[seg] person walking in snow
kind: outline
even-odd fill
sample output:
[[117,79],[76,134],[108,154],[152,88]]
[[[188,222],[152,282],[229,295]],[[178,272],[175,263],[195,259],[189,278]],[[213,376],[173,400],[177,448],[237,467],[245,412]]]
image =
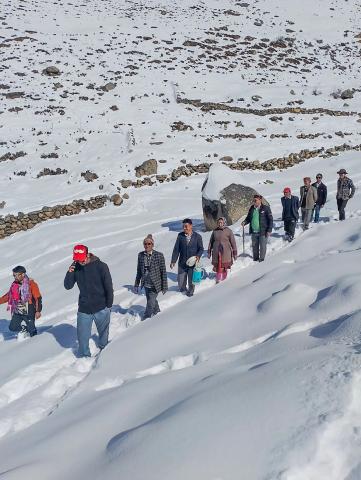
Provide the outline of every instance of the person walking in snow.
[[299,198],[296,196],[291,194],[291,190],[289,187],[285,187],[283,191],[284,195],[281,199],[282,207],[283,207],[282,214],[282,220],[284,223],[285,239],[290,242],[293,240],[295,232],[296,225],[299,218],[299,209],[300,207],[299,202]]
[[80,292],[79,297],[77,319],[77,332],[79,348],[79,356],[84,357],[91,357],[89,343],[93,321],[95,321],[99,337],[98,346],[101,351],[107,345],[108,341],[110,317],[110,312],[113,302],[113,286],[111,277],[108,266],[97,257],[88,251],[88,247],[83,245],[76,245],[73,250],[73,262],[70,266],[66,274],[64,281],[64,287],[68,290],[72,289],[76,282]]
[[230,269],[233,263],[237,258],[237,249],[234,235],[231,229],[226,226],[226,220],[221,216],[217,221],[217,228],[213,231],[209,242],[208,251],[208,258],[212,258],[213,271],[216,272],[216,284],[227,278],[227,270]]
[[253,260],[261,262],[264,261],[267,247],[267,239],[271,234],[273,226],[273,218],[271,210],[269,206],[262,203],[262,196],[257,193],[254,197],[254,202],[249,211],[245,219],[242,223],[242,227],[250,223],[250,228],[249,228],[252,238]]
[[314,210],[314,222],[317,223],[319,222],[320,211],[324,206],[326,202],[327,198],[327,187],[322,181],[323,176],[320,172],[316,176],[316,182],[315,182],[311,185],[317,189],[317,199]]
[[300,203],[302,215],[303,229],[306,230],[309,228],[309,224],[311,220],[313,211],[318,198],[317,193],[317,188],[311,185],[311,177],[304,177],[303,182],[304,180],[304,185],[300,187]]
[[339,215],[339,220],[345,220],[345,208],[347,204],[349,199],[353,197],[356,189],[353,182],[350,178],[346,176],[348,171],[342,168],[337,172],[339,176],[337,183],[337,192],[336,196]]
[[15,332],[22,332],[32,337],[37,334],[37,330],[35,326],[35,321],[41,317],[42,305],[42,297],[37,283],[32,279],[27,276],[25,267],[19,265],[12,270],[14,279],[8,292],[0,298],[0,304],[7,303],[12,317],[9,326],[9,330]]
[[183,220],[183,232],[179,233],[173,250],[170,268],[173,269],[178,260],[178,284],[180,292],[186,292],[187,296],[192,296],[194,292],[194,286],[192,281],[194,266],[187,265],[187,260],[192,257],[196,257],[196,261],[199,261],[203,253],[203,243],[201,235],[193,231],[192,219],[187,218]]
[[137,272],[135,282],[134,289],[135,293],[139,293],[139,285],[145,289],[147,301],[146,308],[143,316],[143,320],[147,319],[160,312],[159,305],[157,299],[159,292],[166,293],[168,289],[167,275],[164,255],[154,249],[154,238],[150,234],[143,240],[144,250],[138,254]]

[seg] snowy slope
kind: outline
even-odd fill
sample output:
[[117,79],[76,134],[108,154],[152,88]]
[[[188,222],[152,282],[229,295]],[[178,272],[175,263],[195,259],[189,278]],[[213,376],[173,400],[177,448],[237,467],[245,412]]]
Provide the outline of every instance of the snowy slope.
[[[50,221],[0,241],[2,292],[9,287],[13,265],[24,264],[40,285],[44,299],[44,313],[38,324],[39,336],[20,343],[8,332],[9,316],[4,307],[0,314],[0,477],[9,480],[117,479],[176,480],[359,480],[361,476],[360,451],[360,328],[361,176],[357,151],[330,158],[314,158],[285,171],[230,171],[231,178],[255,188],[270,201],[276,224],[269,244],[267,262],[254,265],[250,256],[250,237],[246,236],[246,255],[242,256],[240,224],[233,225],[240,254],[228,280],[216,286],[210,274],[190,299],[177,292],[175,271],[168,271],[170,291],[160,298],[161,314],[143,323],[138,320],[145,307],[145,297],[132,294],[137,254],[147,233],[151,233],[168,262],[183,217],[192,217],[207,247],[209,233],[203,233],[200,191],[204,174],[153,187],[129,190],[130,199],[117,209],[110,205],[98,211]],[[333,0],[294,2],[266,0],[251,2],[125,2],[115,1],[58,2],[26,0],[1,6],[1,53],[0,156],[21,151],[27,155],[0,161],[1,200],[5,200],[4,215],[97,194],[101,184],[105,193],[115,193],[121,179],[134,178],[134,167],[149,157],[161,160],[158,173],[169,173],[184,160],[192,163],[217,161],[224,155],[260,161],[308,148],[360,143],[359,39],[357,2]],[[62,287],[74,243],[83,242],[110,267],[116,292],[111,321],[111,343],[98,358],[96,342],[92,341],[92,359],[75,358],[77,291],[66,292]],[[291,245],[283,243],[280,197],[285,185],[297,192],[304,176],[322,171],[330,194],[320,224],[297,236]],[[294,106],[349,112],[349,117],[321,114],[286,114],[276,123],[267,116],[222,111],[208,111],[176,102],[176,96],[259,109]],[[336,170],[346,167],[358,190],[347,208],[347,222],[336,222]],[[35,178],[45,167],[67,169],[66,175]],[[57,65],[62,74],[54,79],[43,76],[42,68]],[[343,100],[330,94],[354,87],[354,99]],[[97,173],[100,179],[87,184],[80,175],[88,169]],[[180,133],[170,127],[177,120],[194,128]],[[223,134],[254,134],[254,138],[238,140]],[[114,81],[117,88],[105,93],[99,87]],[[268,47],[271,41],[286,41],[288,47]],[[20,98],[6,98],[8,92],[25,92]],[[315,138],[300,138],[300,134],[320,134]],[[204,267],[211,274],[210,262],[204,257]]]
[[[66,220],[51,221],[30,232],[2,241],[3,267],[1,274],[3,286],[8,283],[10,266],[21,261],[41,284],[45,301],[45,312],[38,337],[20,344],[6,335],[6,314],[1,322],[4,340],[1,344],[2,384],[0,391],[1,423],[0,459],[4,478],[123,478],[236,478],[239,474],[248,479],[346,478],[359,463],[359,363],[361,196],[359,192],[350,205],[349,219],[343,224],[336,223],[334,171],[340,159],[310,161],[283,174],[271,173],[274,184],[265,185],[264,189],[274,208],[276,227],[270,243],[267,263],[253,265],[250,258],[240,256],[228,281],[216,287],[211,279],[206,279],[191,300],[176,292],[175,275],[169,272],[170,292],[161,299],[161,315],[139,325],[137,313],[144,309],[145,298],[131,294],[137,252],[145,235],[152,231],[158,247],[169,258],[181,218],[189,214],[201,224],[199,193],[202,178],[194,178],[157,188],[157,202],[152,201],[147,190],[139,190],[125,210],[106,209]],[[86,242],[92,250],[111,266],[116,293],[112,316],[111,343],[98,360],[79,360],[74,357],[75,335],[76,292],[63,292],[62,281],[75,239]],[[323,169],[330,188],[330,199],[323,213],[325,221],[297,237],[294,244],[285,246],[281,237],[279,194],[285,182],[296,188],[306,166],[311,175]],[[341,158],[360,186],[357,155],[349,154]],[[263,174],[241,172],[253,187],[259,186]],[[251,250],[247,236],[247,254]]]

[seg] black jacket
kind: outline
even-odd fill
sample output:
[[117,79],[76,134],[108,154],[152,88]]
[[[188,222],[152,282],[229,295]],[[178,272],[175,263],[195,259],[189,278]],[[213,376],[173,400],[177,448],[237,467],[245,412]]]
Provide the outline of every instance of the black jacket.
[[[157,293],[168,290],[167,275],[164,256],[163,254],[157,251],[153,250],[150,263],[149,270],[149,277],[152,282],[153,286]],[[145,257],[144,250],[138,254],[137,273],[135,282],[135,286],[144,285],[144,278],[146,273],[145,262]]]
[[78,309],[80,313],[92,314],[100,311],[107,307],[111,308],[113,301],[113,288],[112,279],[107,265],[99,260],[100,259],[91,254],[91,262],[83,266],[76,262],[75,272],[67,272],[64,281],[64,285],[65,289],[70,290],[77,283],[80,292],[79,297],[79,305]]
[[[260,209],[260,235],[264,235],[272,232],[273,224],[273,218],[271,210],[269,206],[261,204]],[[250,233],[253,234],[251,222],[254,209],[255,208],[253,204],[250,208],[246,218],[245,217],[244,223],[245,225],[250,224]]]
[[195,232],[193,232],[189,243],[187,244],[185,233],[181,231],[178,235],[173,251],[171,262],[175,264],[179,257],[178,265],[183,269],[187,268],[186,262],[190,257],[195,256],[201,257],[203,253],[204,249],[201,235]]
[[[299,218],[299,207],[300,209],[299,199],[297,196],[291,195],[291,211],[292,217],[296,220],[300,219]],[[282,205],[283,209],[282,214],[282,221],[286,220],[285,219],[285,197],[282,197],[281,200]]]
[[311,185],[317,188],[317,189],[317,193],[318,195],[316,204],[319,205],[323,206],[326,202],[327,198],[327,186],[323,183],[321,182],[318,187],[317,186],[317,182],[316,182]]

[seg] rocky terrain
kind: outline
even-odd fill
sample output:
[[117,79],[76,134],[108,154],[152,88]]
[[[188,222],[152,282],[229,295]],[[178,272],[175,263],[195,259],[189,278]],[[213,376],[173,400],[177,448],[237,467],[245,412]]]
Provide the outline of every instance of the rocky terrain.
[[[316,156],[327,157],[338,148],[358,149],[361,135],[361,90],[359,80],[361,32],[355,21],[360,8],[351,2],[343,2],[344,19],[340,21],[338,1],[328,0],[327,4],[307,1],[307,8],[290,8],[285,1],[278,2],[271,11],[269,2],[191,2],[169,3],[125,1],[87,2],[24,1],[4,3],[1,12],[0,52],[1,58],[0,107],[0,167],[1,203],[3,215],[32,211],[98,195],[131,194],[132,188],[176,180],[179,176],[207,172],[210,163],[222,161],[237,169],[262,169],[287,168],[302,159]],[[14,190],[21,194],[14,200]],[[310,16],[319,20],[309,23]]]

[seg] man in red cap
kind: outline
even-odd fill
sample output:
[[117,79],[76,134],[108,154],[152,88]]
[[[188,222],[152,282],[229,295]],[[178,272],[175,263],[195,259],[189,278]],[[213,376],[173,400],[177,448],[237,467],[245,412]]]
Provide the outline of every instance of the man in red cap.
[[99,258],[88,252],[88,248],[84,245],[76,245],[73,250],[73,262],[69,268],[64,280],[64,285],[65,289],[70,290],[77,283],[80,292],[79,296],[77,320],[77,331],[79,347],[79,356],[84,357],[90,357],[89,340],[91,335],[92,323],[95,321],[99,336],[98,346],[101,350],[107,345],[108,341],[110,317],[110,309],[113,303],[113,288],[112,279],[107,265],[99,260]]
[[290,242],[293,240],[295,232],[296,224],[299,218],[299,210],[300,206],[298,197],[291,194],[291,190],[289,187],[285,187],[283,191],[284,195],[281,199],[283,209],[282,214],[282,219],[284,222],[285,239]]

